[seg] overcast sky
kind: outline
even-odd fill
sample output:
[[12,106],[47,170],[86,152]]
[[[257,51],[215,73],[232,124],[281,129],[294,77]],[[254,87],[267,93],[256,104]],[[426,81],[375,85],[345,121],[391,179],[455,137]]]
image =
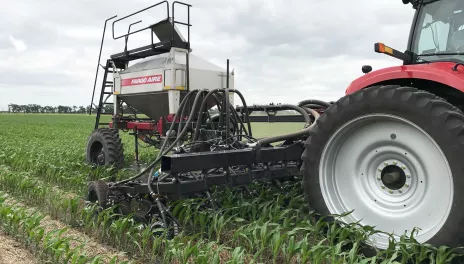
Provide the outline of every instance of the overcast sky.
[[[362,64],[371,64],[374,69],[400,64],[399,60],[375,53],[373,47],[375,42],[380,41],[400,50],[405,49],[413,13],[412,7],[403,5],[401,0],[331,0],[327,1],[313,0],[235,0],[231,1],[215,0],[186,0],[193,5],[191,12],[191,44],[194,54],[224,67],[227,58],[231,59],[231,68],[235,69],[236,89],[241,90],[249,104],[274,102],[293,103],[312,98],[334,101],[344,95],[344,91],[352,80],[362,75],[361,68]],[[3,0],[0,12],[0,110],[6,109],[9,103],[25,104],[34,103],[45,105],[88,105],[90,101],[104,20],[114,15],[122,16],[146,7],[156,2],[152,0],[54,0],[19,0],[11,1]],[[123,43],[111,39],[108,33],[102,59],[112,54],[123,50]],[[139,26],[155,23],[164,17],[156,10],[138,18],[144,20]],[[130,39],[129,48],[149,42],[149,35],[143,34]],[[176,13],[182,18],[180,7]]]

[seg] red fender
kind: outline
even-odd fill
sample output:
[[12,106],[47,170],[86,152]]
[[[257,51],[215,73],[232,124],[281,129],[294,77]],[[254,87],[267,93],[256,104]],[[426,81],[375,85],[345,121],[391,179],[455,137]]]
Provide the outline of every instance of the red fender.
[[382,69],[369,73],[353,81],[346,90],[346,94],[350,94],[361,89],[386,81],[390,81],[396,79],[423,79],[441,83],[447,85],[463,92],[464,92],[464,65],[459,65],[456,72],[451,69],[457,64],[453,62],[434,62],[436,63],[395,66]]

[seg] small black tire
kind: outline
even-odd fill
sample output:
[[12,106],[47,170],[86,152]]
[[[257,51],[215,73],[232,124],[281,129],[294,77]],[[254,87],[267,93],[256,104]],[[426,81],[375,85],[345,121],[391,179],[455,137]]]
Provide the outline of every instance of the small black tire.
[[162,232],[157,231],[157,229],[164,229],[166,232],[166,238],[169,240],[173,239],[173,238],[179,234],[180,230],[180,228],[174,220],[170,217],[166,215],[166,216],[167,225],[161,220],[153,222],[150,226],[151,231],[152,230],[154,236],[158,237],[162,235]]
[[87,142],[86,153],[86,162],[94,166],[112,166],[117,169],[121,169],[124,164],[124,158],[123,145],[120,137],[119,136],[118,130],[114,129],[106,128],[96,129],[89,137]]
[[[404,87],[393,85],[369,87],[345,96],[329,107],[317,121],[305,143],[305,149],[302,155],[302,166],[304,194],[310,210],[320,216],[327,216],[333,214],[342,214],[328,208],[337,208],[338,204],[345,202],[350,193],[354,193],[352,201],[362,200],[356,197],[361,189],[348,188],[352,186],[328,183],[325,177],[329,175],[337,175],[336,170],[337,163],[324,163],[329,152],[326,148],[337,133],[353,121],[372,114],[396,116],[410,122],[426,132],[439,147],[445,160],[444,164],[448,163],[450,173],[446,176],[451,184],[447,185],[443,184],[443,188],[450,186],[450,195],[449,211],[441,224],[436,224],[436,230],[430,233],[430,237],[425,236],[422,242],[438,246],[445,245],[453,248],[462,246],[464,242],[464,230],[461,225],[464,221],[464,212],[461,207],[464,201],[464,193],[462,189],[464,185],[464,162],[462,162],[462,151],[464,147],[464,114],[458,109],[444,100],[430,93],[411,87]],[[373,207],[367,208],[371,204],[376,205],[373,199],[363,205],[359,218],[373,215]],[[336,199],[328,200],[331,193],[327,192],[327,188],[337,195],[336,190],[346,188],[343,192],[347,196]],[[435,182],[442,180],[446,175],[426,175]],[[417,145],[408,145],[411,151],[423,150]],[[360,179],[371,175],[364,171],[363,177],[360,170],[356,177]],[[430,210],[425,206],[411,207],[421,211]],[[332,169],[325,170],[325,164],[334,164]],[[348,141],[342,139],[341,143],[335,149],[339,148]],[[373,182],[378,181],[380,177],[368,178]],[[350,209],[355,211],[357,205],[353,202]],[[415,224],[427,220],[423,219],[417,219]],[[387,223],[386,226],[396,226],[396,223]],[[328,222],[334,219],[328,216]],[[386,142],[391,139],[381,138]],[[370,135],[366,133],[364,140]],[[324,150],[326,156],[322,157]],[[416,181],[418,185],[423,182]],[[374,168],[373,173],[378,173]],[[359,128],[353,128],[355,132]],[[384,231],[390,233],[389,229]]]
[[96,204],[101,208],[99,209],[104,209],[108,208],[108,202],[109,188],[107,183],[101,180],[95,180],[97,181],[93,181],[88,184],[88,190],[86,198],[86,201],[90,203],[91,204]]

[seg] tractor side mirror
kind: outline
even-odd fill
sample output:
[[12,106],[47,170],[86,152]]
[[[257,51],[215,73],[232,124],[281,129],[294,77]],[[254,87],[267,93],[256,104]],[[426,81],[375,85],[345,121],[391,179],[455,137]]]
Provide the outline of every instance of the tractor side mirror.
[[409,0],[402,0],[403,4],[408,4],[412,1]]
[[362,67],[362,72],[366,74],[372,71],[372,67],[369,65],[365,65],[363,66]]

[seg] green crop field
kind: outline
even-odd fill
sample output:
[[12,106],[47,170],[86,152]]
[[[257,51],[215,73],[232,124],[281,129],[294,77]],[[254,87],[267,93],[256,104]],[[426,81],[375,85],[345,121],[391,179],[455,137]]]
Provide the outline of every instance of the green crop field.
[[[316,221],[305,200],[300,183],[284,184],[282,189],[272,186],[255,184],[248,189],[216,189],[211,192],[221,206],[218,210],[201,207],[203,200],[189,199],[176,201],[169,205],[183,227],[182,232],[172,239],[167,239],[162,234],[155,236],[150,230],[127,217],[117,216],[108,210],[96,215],[92,207],[85,206],[84,200],[89,179],[110,177],[110,171],[105,169],[94,171],[85,163],[85,144],[93,127],[94,117],[86,115],[36,114],[0,114],[0,234],[19,242],[22,248],[32,253],[36,263],[425,263],[448,263],[457,256],[451,249],[418,244],[407,234],[397,243],[371,257],[365,257],[362,252],[366,238],[376,230],[372,227],[360,227],[355,224],[345,225]],[[299,130],[303,124],[294,123],[274,124],[253,124],[255,138]],[[125,161],[128,168],[134,162],[133,138],[124,133],[122,137],[125,144]],[[141,148],[141,162],[150,162],[157,153],[153,148]],[[122,170],[117,177],[126,177],[131,174],[131,170]]]

